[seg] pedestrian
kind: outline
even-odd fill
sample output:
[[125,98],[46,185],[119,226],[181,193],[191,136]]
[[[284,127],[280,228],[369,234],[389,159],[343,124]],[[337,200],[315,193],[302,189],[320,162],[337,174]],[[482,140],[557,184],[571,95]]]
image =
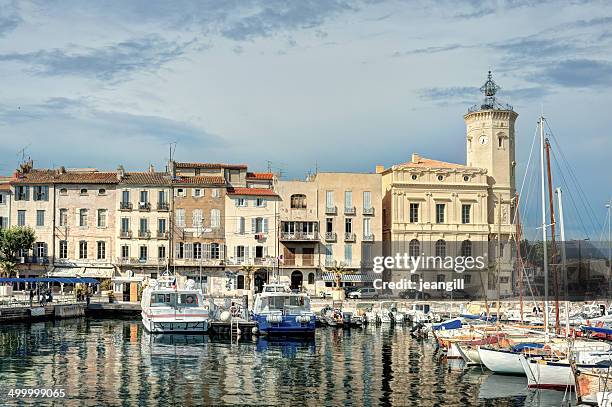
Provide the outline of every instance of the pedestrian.
[[29,294],[29,301],[30,307],[32,307],[34,295],[34,293],[33,289],[30,289]]
[[87,290],[85,296],[86,294],[86,301],[88,307],[90,303],[90,299],[91,295],[89,290]]

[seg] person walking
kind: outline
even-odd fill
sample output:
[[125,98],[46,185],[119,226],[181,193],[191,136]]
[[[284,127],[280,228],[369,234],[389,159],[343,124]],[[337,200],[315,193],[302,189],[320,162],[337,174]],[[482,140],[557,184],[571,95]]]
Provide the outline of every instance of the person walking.
[[31,308],[33,304],[34,293],[33,289],[30,289],[29,294],[29,302]]

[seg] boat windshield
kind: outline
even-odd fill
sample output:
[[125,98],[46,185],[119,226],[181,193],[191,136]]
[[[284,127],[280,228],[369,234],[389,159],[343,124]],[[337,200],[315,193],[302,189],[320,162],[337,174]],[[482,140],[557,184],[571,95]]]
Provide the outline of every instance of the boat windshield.
[[172,306],[176,304],[177,298],[177,293],[153,293],[151,296],[151,307]]
[[261,308],[265,311],[278,310],[309,310],[310,308],[309,298],[305,296],[271,296],[269,297],[262,298]]

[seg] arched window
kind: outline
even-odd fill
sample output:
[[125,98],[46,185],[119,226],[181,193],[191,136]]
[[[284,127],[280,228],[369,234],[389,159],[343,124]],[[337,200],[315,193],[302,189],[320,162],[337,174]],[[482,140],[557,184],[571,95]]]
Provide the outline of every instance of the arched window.
[[308,274],[308,284],[310,285],[314,284],[315,280],[315,274],[311,272],[311,273]]
[[409,246],[409,256],[413,257],[417,257],[420,256],[420,242],[416,239],[414,239],[410,241]]
[[292,209],[306,209],[306,196],[303,194],[292,194],[290,200],[290,204]]
[[471,257],[472,255],[472,242],[469,240],[464,240],[461,245],[461,256],[464,257]]
[[439,241],[438,239],[435,245],[435,255],[438,257],[442,257],[442,258],[446,257],[446,243],[444,240],[440,239]]

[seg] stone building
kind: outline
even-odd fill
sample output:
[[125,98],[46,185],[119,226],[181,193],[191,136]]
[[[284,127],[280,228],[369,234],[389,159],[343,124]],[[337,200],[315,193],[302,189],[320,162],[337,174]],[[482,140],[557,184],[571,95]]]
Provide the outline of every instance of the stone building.
[[0,229],[10,227],[10,218],[12,198],[11,186],[10,182],[12,179],[12,177],[0,177]]
[[[467,292],[485,294],[490,298],[496,295],[498,276],[501,295],[510,294],[512,289],[513,249],[513,218],[515,187],[514,169],[515,165],[515,141],[514,124],[518,115],[510,106],[500,104],[495,98],[497,87],[490,75],[481,89],[485,95],[484,102],[471,108],[464,117],[466,125],[467,165],[443,162],[426,158],[413,154],[410,161],[387,168],[378,167],[376,171],[382,173],[383,207],[383,229],[386,254],[405,253],[412,255],[439,256],[483,256],[486,260],[486,268],[459,273],[443,268],[431,268],[409,276],[414,282],[423,277],[426,281],[450,281],[454,278],[464,277]],[[392,279],[405,278],[396,274]]]

